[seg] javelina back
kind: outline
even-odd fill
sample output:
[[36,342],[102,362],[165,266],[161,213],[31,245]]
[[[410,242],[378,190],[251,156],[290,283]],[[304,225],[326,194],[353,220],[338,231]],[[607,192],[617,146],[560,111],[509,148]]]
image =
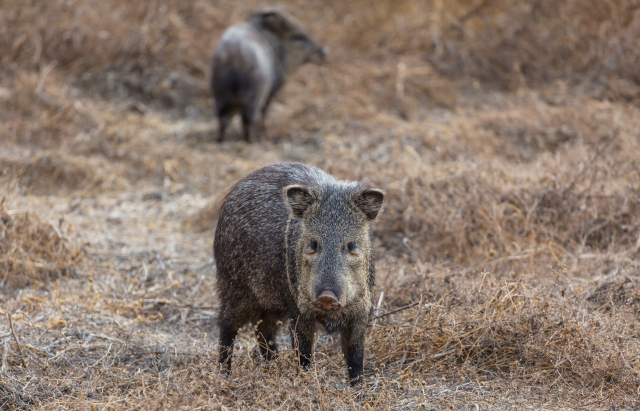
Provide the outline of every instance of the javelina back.
[[264,117],[272,99],[284,83],[285,75],[309,61],[324,59],[325,51],[296,20],[279,6],[268,6],[250,16],[247,22],[229,27],[222,36],[214,53],[211,81],[219,123],[219,132],[218,141],[222,141],[226,129],[233,116],[237,113],[241,114],[245,140],[250,141],[256,135],[256,124],[264,124]]
[[323,327],[329,333],[340,332],[342,348],[352,386],[362,379],[365,331],[373,304],[373,291],[375,275],[374,254],[369,231],[370,225],[383,210],[384,192],[358,182],[340,181],[317,168],[295,163],[282,163],[263,168],[250,174],[234,186],[224,200],[214,239],[214,252],[217,270],[217,289],[220,302],[219,322],[220,330],[220,362],[227,373],[230,369],[234,339],[240,327],[248,323],[254,323],[262,355],[268,360],[273,359],[278,350],[275,340],[278,324],[289,319],[294,344],[298,350],[300,364],[305,368],[310,364],[314,346],[315,332]]

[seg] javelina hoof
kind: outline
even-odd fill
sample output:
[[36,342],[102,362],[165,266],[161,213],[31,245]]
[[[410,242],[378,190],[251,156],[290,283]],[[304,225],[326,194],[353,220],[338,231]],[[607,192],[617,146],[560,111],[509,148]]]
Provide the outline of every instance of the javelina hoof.
[[354,378],[349,381],[351,387],[355,387],[360,386],[363,381],[363,376],[361,375],[357,376],[359,377]]
[[315,303],[316,306],[323,309],[327,311],[338,310],[341,306],[336,297],[334,293],[330,291],[324,291],[318,298]]
[[229,366],[228,368],[226,364],[222,364],[220,369],[220,373],[223,378],[227,379],[230,375],[231,371]]

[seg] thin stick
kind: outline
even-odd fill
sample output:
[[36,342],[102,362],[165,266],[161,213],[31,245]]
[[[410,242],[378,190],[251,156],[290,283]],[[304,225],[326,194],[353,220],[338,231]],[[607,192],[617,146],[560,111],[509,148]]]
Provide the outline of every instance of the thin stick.
[[579,173],[575,177],[569,186],[562,192],[562,196],[563,196],[573,189],[575,185],[578,180],[586,170],[591,168],[595,163],[599,156],[603,153],[610,143],[618,137],[621,131],[616,130],[612,136],[601,146],[595,154],[593,158],[587,166],[586,164]]
[[23,355],[22,348],[19,342],[17,335],[14,330],[11,317],[11,314],[7,312],[6,315],[8,319],[9,324],[15,343],[16,343],[23,367],[26,368],[26,362]]
[[405,306],[392,310],[380,315],[375,316],[374,319],[381,318],[392,314],[397,312],[402,311],[415,306],[419,304],[419,302],[415,302]]
[[201,276],[197,283],[190,294],[188,298],[191,299],[198,290],[200,286],[203,282],[205,279],[205,275],[201,275]]
[[51,71],[56,67],[57,63],[58,62],[54,61],[46,66],[42,71],[36,88],[36,94],[40,95],[44,89],[44,85],[46,78]]
[[[455,353],[458,349],[450,349],[450,350],[442,352],[429,356],[425,357],[434,360],[447,356],[447,355]],[[472,348],[472,345],[461,346],[460,350],[463,350]],[[417,360],[413,360],[409,365],[410,365],[414,364]],[[405,355],[408,351],[405,350]],[[405,369],[405,370],[409,368],[409,366]]]
[[638,368],[640,368],[640,367],[636,367],[630,374],[622,384],[614,388],[610,394],[606,397],[586,404],[581,407],[584,407],[589,406],[601,403],[604,401],[611,399],[614,395],[627,385],[627,384],[632,377],[638,372]]
[[450,354],[454,353],[456,350],[457,349],[452,349],[447,351],[432,355],[432,356],[428,358],[432,359],[438,359]]
[[2,359],[2,364],[0,368],[0,371],[4,372],[2,373],[6,372],[7,368],[7,362],[8,344],[8,340],[4,340],[4,349]]
[[[407,309],[415,306],[419,304],[419,302],[415,302],[408,305],[392,310],[380,315],[375,316],[374,319],[381,318]],[[424,305],[425,308],[430,307],[434,305],[433,303],[429,303]]]
[[414,335],[416,326],[419,318],[422,306],[423,300],[423,296],[421,293],[421,296],[419,304],[418,311],[415,318],[409,338],[406,343],[405,348],[405,352],[404,352],[402,360],[400,364],[400,368],[403,368],[402,367],[405,362],[407,354],[408,347],[410,342]]
[[316,359],[314,355],[314,359],[313,364],[315,377],[316,387],[318,393],[318,397],[322,406],[321,410],[322,409],[327,409],[323,398],[323,390],[321,385],[319,382],[318,374],[317,369],[317,357]]
[[372,329],[375,328],[376,322],[379,317],[379,312],[382,300],[383,300],[384,292],[385,291],[382,291],[379,297],[379,298],[375,312],[374,320],[372,325]]

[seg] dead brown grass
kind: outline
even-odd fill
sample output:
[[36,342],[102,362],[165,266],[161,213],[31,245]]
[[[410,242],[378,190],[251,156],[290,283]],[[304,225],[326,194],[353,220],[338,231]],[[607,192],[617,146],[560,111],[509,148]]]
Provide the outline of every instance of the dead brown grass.
[[[466,284],[450,278],[439,289],[440,296],[425,292],[423,304],[379,319],[370,333],[366,384],[361,391],[348,390],[337,344],[325,337],[319,345],[314,370],[300,375],[288,340],[283,337],[284,356],[271,364],[263,364],[249,329],[241,333],[233,376],[227,381],[216,372],[215,344],[200,325],[210,322],[211,309],[194,304],[205,296],[190,300],[191,285],[171,283],[160,276],[146,287],[141,269],[138,276],[120,277],[128,293],[117,292],[121,285],[97,280],[80,286],[84,297],[71,297],[55,286],[48,297],[27,293],[10,305],[28,368],[22,368],[16,351],[8,353],[4,370],[13,370],[2,384],[4,404],[27,408],[67,402],[72,392],[74,407],[95,406],[108,409],[202,407],[267,408],[350,407],[366,405],[377,409],[451,406],[458,409],[464,404],[497,409],[535,404],[537,409],[555,409],[569,405],[578,409],[600,409],[612,406],[633,407],[638,384],[637,343],[637,316],[638,278],[594,289],[593,283],[571,279],[561,267],[556,284],[533,285],[528,281],[503,281],[485,272],[477,282]],[[69,310],[78,304],[95,307],[79,317]],[[38,374],[35,384],[23,384],[23,377]],[[160,269],[156,262],[146,269],[152,273]]]
[[30,285],[36,286],[40,283],[65,276],[75,276],[75,267],[83,258],[82,248],[73,237],[71,233],[72,224],[66,223],[62,217],[57,221],[45,221],[36,214],[13,209],[6,203],[6,196],[0,202],[0,270],[1,274],[0,287],[7,292]]
[[[406,315],[404,321],[377,328],[373,335],[375,360],[387,364],[393,364],[403,358],[408,360],[402,367],[409,377],[439,370],[439,374],[464,381],[477,381],[492,380],[499,376],[529,386],[538,387],[541,394],[550,379],[560,379],[575,390],[572,395],[586,396],[589,391],[609,388],[610,393],[620,390],[634,390],[625,384],[637,380],[635,328],[625,321],[637,311],[625,304],[608,306],[606,301],[588,301],[591,290],[583,284],[568,285],[532,286],[523,281],[495,281],[489,273],[483,273],[481,282],[470,285],[458,285],[442,298],[426,305],[414,330],[412,317],[420,314]],[[637,292],[637,283],[630,288],[616,284],[617,292]]]
[[[210,142],[215,128],[206,79],[214,42],[228,24],[242,20],[259,2],[153,1],[6,1],[0,14],[0,187],[4,196],[0,242],[0,408],[15,409],[370,409],[637,409],[640,384],[638,330],[640,243],[638,63],[638,9],[632,1],[461,1],[288,2],[284,5],[333,51],[326,66],[306,66],[292,77],[271,110],[266,137],[251,146],[241,141]],[[347,388],[343,362],[333,335],[320,337],[315,368],[299,374],[288,336],[280,335],[284,355],[272,364],[262,363],[250,329],[241,331],[232,377],[224,381],[216,371],[216,306],[211,245],[220,201],[231,185],[256,168],[280,161],[298,161],[318,166],[340,178],[364,180],[388,191],[388,207],[375,232],[381,314],[369,332],[364,386],[358,391]]]
[[637,4],[633,1],[611,1],[607,0],[567,1],[538,0],[529,2],[472,0],[421,2],[405,0],[369,2],[361,1],[344,3],[322,13],[342,22],[342,30],[331,32],[353,47],[382,58],[392,53],[399,55],[418,53],[442,73],[467,76],[509,87],[519,87],[522,81],[544,81],[569,77],[579,80],[601,76],[611,79],[620,78],[627,79],[633,87],[625,92],[626,98],[637,99],[639,77],[636,70],[639,53],[637,39],[640,32],[640,21]]

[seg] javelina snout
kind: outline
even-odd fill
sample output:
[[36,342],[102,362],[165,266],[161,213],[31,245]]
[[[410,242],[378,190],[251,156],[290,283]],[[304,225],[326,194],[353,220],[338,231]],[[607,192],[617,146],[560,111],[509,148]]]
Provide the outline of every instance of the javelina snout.
[[[317,239],[320,235],[317,229],[319,224],[313,224],[311,220],[303,222],[303,230],[310,232],[315,232],[308,244],[307,248],[304,252],[303,279],[308,279],[310,298],[318,308],[328,311],[336,311],[342,306],[341,302],[350,299],[349,292],[349,277],[357,277],[357,272],[361,269],[355,260],[359,256],[355,253],[350,256],[345,255],[347,248],[335,240],[330,238],[325,241]],[[335,234],[334,230],[329,230],[328,236]],[[349,244],[355,244],[354,241],[347,240]],[[356,251],[350,249],[350,254]],[[352,268],[354,272],[349,272]]]
[[310,62],[321,62],[325,58],[327,50],[317,43],[298,21],[279,6],[268,6],[250,16],[247,22],[229,27],[222,36],[214,52],[211,82],[219,123],[218,141],[222,141],[226,128],[234,115],[240,113],[243,125],[244,138],[250,142],[255,136],[257,123],[264,127],[264,119],[271,101],[283,85],[286,76],[303,64]]
[[261,351],[265,359],[272,359],[278,351],[275,338],[279,323],[289,319],[293,340],[303,369],[308,367],[312,358],[316,331],[323,329],[329,333],[340,332],[341,347],[349,370],[351,384],[357,384],[362,378],[366,328],[373,303],[373,291],[375,275],[374,253],[370,238],[370,227],[382,210],[384,195],[382,191],[357,182],[340,181],[318,169],[300,164],[283,163],[263,168],[249,175],[232,188],[223,203],[215,235],[214,252],[216,262],[218,296],[220,300],[219,324],[220,328],[220,363],[229,371],[234,339],[239,328],[250,322],[256,325],[256,333]]
[[321,308],[327,311],[338,310],[341,306],[336,296],[333,292],[329,291],[323,291],[317,299],[315,303],[317,307]]

